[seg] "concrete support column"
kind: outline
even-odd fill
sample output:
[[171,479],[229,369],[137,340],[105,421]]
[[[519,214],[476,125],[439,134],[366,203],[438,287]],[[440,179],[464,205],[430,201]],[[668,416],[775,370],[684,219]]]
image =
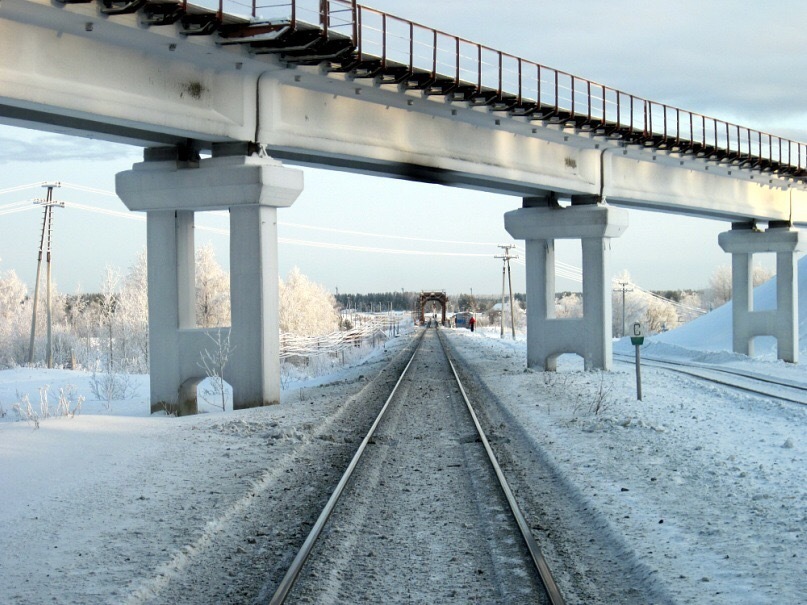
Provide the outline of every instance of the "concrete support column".
[[[201,353],[212,345],[211,338],[224,331],[229,331],[230,357],[223,376],[233,389],[233,402],[236,409],[278,403],[280,398],[277,240],[277,208],[291,206],[303,189],[302,171],[287,168],[274,159],[240,153],[246,146],[226,146],[220,156],[195,162],[165,161],[171,150],[146,153],[160,161],[146,161],[116,176],[117,193],[130,210],[147,212],[148,246],[151,412],[167,409],[180,414],[194,413],[196,385],[206,377],[200,366]],[[212,329],[197,329],[195,318],[194,250],[193,228],[195,211],[229,210],[231,219],[230,258],[232,326]]]
[[230,209],[230,255],[232,259],[230,277],[232,323],[231,342],[239,345],[233,349],[226,379],[233,387],[233,409],[238,409],[278,403],[280,399],[280,362],[277,242],[277,208],[265,206],[244,206]]
[[[751,356],[754,352],[753,337],[767,335],[777,337],[777,358],[794,363],[798,363],[798,290],[796,264],[796,253],[800,248],[800,232],[789,227],[772,227],[765,231],[759,231],[744,225],[738,225],[730,231],[719,234],[719,244],[724,251],[732,254],[732,312],[733,348],[735,352]],[[775,310],[755,311],[753,297],[753,257],[754,253],[775,253],[777,270],[777,303]]]
[[[188,321],[187,296],[188,261],[187,250],[193,251],[192,213],[188,222],[188,213],[179,213],[173,210],[148,212],[147,218],[148,295],[149,315],[149,347],[151,412],[160,411],[163,405],[177,406],[179,395],[177,387],[181,379],[180,347],[177,328]],[[194,263],[191,258],[191,272]]]
[[[515,239],[524,239],[526,243],[527,313],[527,366],[553,371],[557,368],[557,357],[564,353],[576,353],[583,357],[586,369],[610,369],[612,364],[611,343],[611,278],[609,270],[610,238],[617,237],[627,228],[628,218],[627,211],[602,205],[577,205],[567,208],[551,205],[528,207],[505,213],[505,228]],[[581,239],[583,258],[583,295],[584,317],[580,319],[556,319],[555,314],[555,239]]]
[[583,303],[583,323],[586,342],[584,358],[585,368],[611,369],[612,365],[612,277],[610,267],[610,237],[582,237]]

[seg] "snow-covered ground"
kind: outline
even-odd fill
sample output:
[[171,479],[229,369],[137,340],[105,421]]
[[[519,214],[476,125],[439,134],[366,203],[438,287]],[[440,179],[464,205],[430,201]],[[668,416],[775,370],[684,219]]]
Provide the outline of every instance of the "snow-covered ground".
[[[338,412],[343,400],[359,389],[407,339],[399,338],[369,361],[308,383],[287,384],[280,406],[236,412],[214,412],[183,418],[148,415],[148,376],[134,378],[135,395],[108,405],[91,399],[90,375],[78,372],[22,368],[0,371],[0,514],[0,603],[160,603],[161,587],[192,565],[192,560],[234,519],[247,516],[257,494],[273,492],[284,464],[298,464],[301,449]],[[525,343],[457,329],[451,340],[464,359],[524,426],[559,472],[575,485],[581,502],[619,534],[667,592],[680,603],[797,605],[806,601],[807,589],[804,554],[807,496],[805,479],[807,407],[747,395],[650,368],[643,371],[644,401],[636,401],[633,366],[618,363],[613,373],[584,372],[577,357],[562,357],[557,375],[524,370]],[[686,327],[649,340],[647,354],[687,357],[807,380],[803,367],[777,362],[765,347],[761,360],[727,353],[730,310],[720,309]],[[59,391],[86,396],[78,415],[44,418],[36,430],[31,422],[16,421],[12,406],[25,393],[38,411],[41,387],[49,385],[49,406],[55,411]],[[618,341],[616,351],[633,352],[629,344]],[[277,546],[286,557],[294,549]]]
[[[803,548],[807,518],[807,492],[805,480],[807,407],[738,393],[652,368],[643,369],[643,401],[636,401],[634,366],[619,363],[611,373],[582,372],[577,358],[562,358],[556,376],[523,370],[523,344],[464,334],[458,349],[478,374],[534,438],[561,473],[578,488],[582,508],[596,509],[679,603],[746,604],[804,604],[807,586]],[[734,359],[737,365],[764,372],[771,363]]]

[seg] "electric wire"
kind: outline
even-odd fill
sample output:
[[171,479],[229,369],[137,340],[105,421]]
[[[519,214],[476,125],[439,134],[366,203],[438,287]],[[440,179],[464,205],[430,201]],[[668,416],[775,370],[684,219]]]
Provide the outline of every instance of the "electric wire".
[[[491,254],[458,252],[444,252],[417,250],[410,250],[332,243],[281,237],[279,243],[308,247],[392,255],[431,256],[462,258],[488,258]],[[492,242],[478,242],[396,235],[283,222],[279,221],[280,226],[311,230],[321,232],[379,238],[383,239],[456,245],[493,247],[499,245]],[[631,282],[631,287],[649,297],[671,304],[676,310],[699,315],[706,314],[706,310],[669,299]],[[99,208],[78,203],[70,202],[68,206],[86,211],[141,222],[146,221],[145,217],[126,211]],[[556,276],[577,283],[582,283],[582,269],[573,265],[556,260],[555,265]],[[60,182],[61,187],[117,198],[115,192],[67,182]],[[28,210],[29,201],[22,201],[0,206],[0,216]],[[229,229],[202,225],[195,225],[197,230],[223,235],[229,234]],[[36,187],[42,187],[44,183],[35,183],[0,190],[0,194]],[[514,264],[526,266],[524,249],[516,245],[519,257],[513,258]],[[216,211],[207,213],[227,218],[228,213],[224,211]],[[618,284],[619,279],[613,278],[613,284]]]

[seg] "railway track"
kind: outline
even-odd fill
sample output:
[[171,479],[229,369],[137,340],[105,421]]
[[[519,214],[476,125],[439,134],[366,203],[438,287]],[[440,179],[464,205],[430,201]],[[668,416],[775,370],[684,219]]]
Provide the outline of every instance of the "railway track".
[[564,601],[501,470],[438,330],[427,329],[392,391],[283,579],[276,585],[265,585],[255,603],[384,601],[429,602],[543,603],[561,605]]
[[[807,405],[807,384],[785,379],[779,379],[757,373],[728,368],[720,367],[710,364],[682,362],[642,356],[642,365],[664,369],[735,389],[780,400]],[[631,365],[635,364],[633,356],[614,353],[615,360]]]

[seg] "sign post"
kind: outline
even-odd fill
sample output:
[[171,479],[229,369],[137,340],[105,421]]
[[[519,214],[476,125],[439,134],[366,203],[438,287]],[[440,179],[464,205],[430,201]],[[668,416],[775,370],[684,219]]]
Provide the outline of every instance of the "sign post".
[[644,332],[642,324],[638,322],[635,322],[632,327],[631,343],[635,346],[635,366],[636,376],[637,396],[637,400],[642,401],[641,371],[640,362],[640,347],[644,342]]

